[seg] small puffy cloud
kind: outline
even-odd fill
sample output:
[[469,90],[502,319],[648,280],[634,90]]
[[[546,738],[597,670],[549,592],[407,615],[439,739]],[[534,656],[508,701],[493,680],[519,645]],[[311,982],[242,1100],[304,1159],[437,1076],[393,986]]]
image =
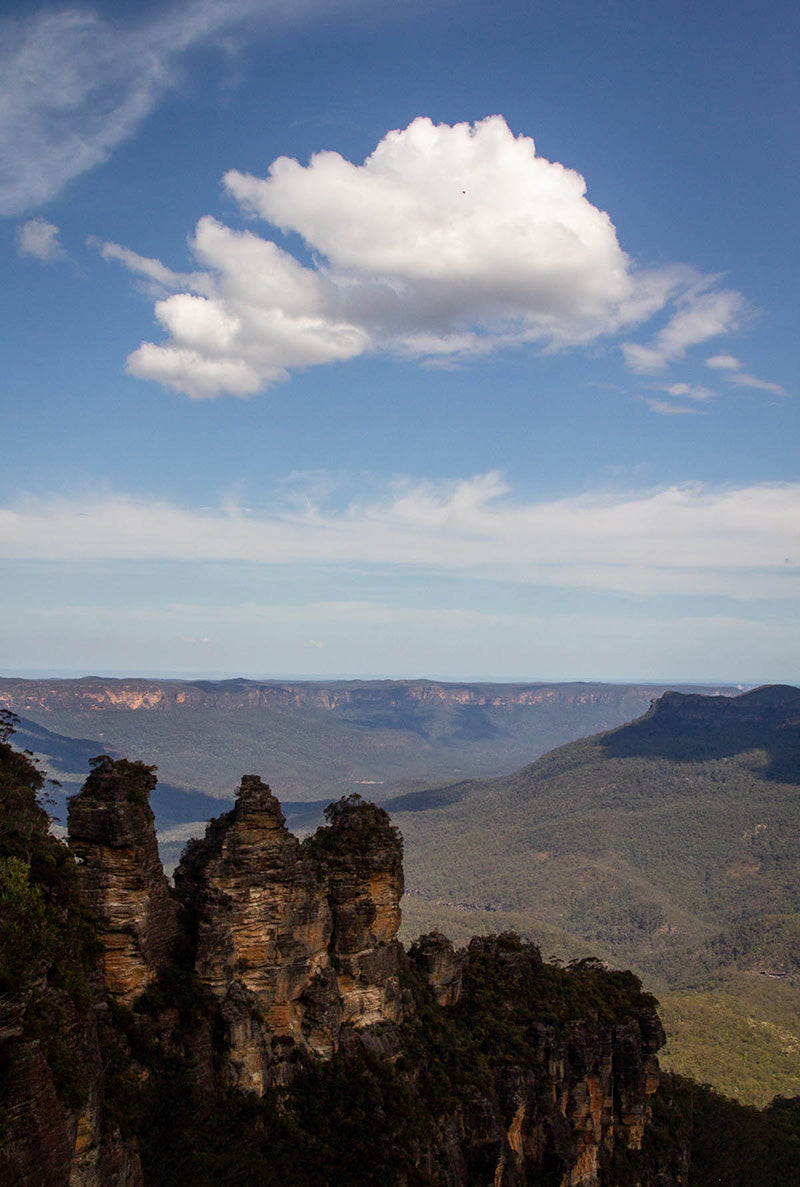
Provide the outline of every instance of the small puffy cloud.
[[34,257],[44,262],[50,262],[65,258],[65,253],[59,241],[59,228],[53,224],[40,217],[35,217],[22,224],[17,228],[16,237],[17,250],[20,256]]
[[780,483],[718,489],[686,484],[638,492],[601,492],[548,501],[518,500],[498,473],[489,473],[451,483],[397,482],[381,494],[339,506],[309,496],[243,516],[236,508],[191,510],[168,503],[114,496],[74,500],[26,500],[0,510],[0,556],[10,559],[87,560],[138,559],[278,565],[333,564],[338,569],[376,565],[396,571],[411,570],[540,586],[603,590],[657,596],[672,594],[795,599],[800,595],[800,570],[784,561],[800,554],[800,483]]
[[728,332],[737,326],[746,305],[741,294],[732,290],[707,291],[702,287],[689,292],[679,299],[677,311],[668,322],[656,335],[650,345],[624,343],[622,348],[625,361],[632,370],[638,373],[649,374],[663,370],[668,364],[683,358],[691,347]]
[[737,370],[742,368],[743,364],[736,358],[728,354],[719,354],[706,359],[706,365],[712,369],[725,370]]
[[672,402],[676,400],[682,401],[703,402],[714,398],[716,394],[713,390],[704,386],[682,382],[658,384],[650,385],[652,390],[659,392],[671,397],[669,401],[659,397],[642,396],[641,398],[651,410],[661,415],[675,415],[698,414],[700,410],[690,404]]
[[590,203],[581,174],[538,156],[532,138],[513,134],[500,115],[471,124],[438,125],[420,116],[405,129],[389,132],[361,165],[351,163],[335,152],[319,152],[305,165],[286,157],[275,160],[264,179],[232,170],[224,176],[225,188],[244,210],[280,231],[300,234],[313,258],[308,267],[267,237],[234,230],[207,216],[200,220],[190,245],[199,269],[182,275],[116,245],[105,245],[103,253],[163,286],[155,315],[167,334],[162,344],[145,343],[128,359],[130,372],[200,398],[226,393],[243,396],[285,379],[289,371],[378,351],[442,366],[508,346],[532,343],[549,350],[585,344],[640,324],[675,301],[677,312],[650,346],[625,345],[629,361],[641,371],[656,370],[694,345],[732,325],[744,302],[738,293],[714,291],[713,282],[684,267],[640,271],[622,249],[610,217]]
[[653,385],[654,390],[659,390],[673,397],[699,401],[703,401],[714,398],[716,394],[713,390],[701,385],[691,384],[683,382],[676,382],[662,385]]

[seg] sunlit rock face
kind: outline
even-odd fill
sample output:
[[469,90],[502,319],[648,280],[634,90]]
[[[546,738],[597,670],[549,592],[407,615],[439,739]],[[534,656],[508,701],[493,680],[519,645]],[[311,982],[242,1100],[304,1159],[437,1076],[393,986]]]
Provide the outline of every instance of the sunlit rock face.
[[128,1006],[169,965],[177,933],[177,906],[159,860],[152,810],[148,798],[157,781],[153,769],[142,763],[104,757],[97,761],[81,792],[69,801],[69,845],[81,866],[81,881],[89,904],[97,920],[97,929],[104,953],[104,975],[106,991],[115,999]]
[[243,777],[234,809],[209,824],[205,839],[190,846],[175,875],[177,891],[187,906],[196,936],[195,972],[217,1001],[226,1041],[229,1082],[256,1092],[290,1079],[297,1054],[306,1050],[327,1058],[338,1048],[342,1024],[358,1027],[400,1019],[398,931],[402,890],[401,846],[383,811],[356,800],[330,809],[332,823],[303,846],[287,831],[278,800],[256,775]]

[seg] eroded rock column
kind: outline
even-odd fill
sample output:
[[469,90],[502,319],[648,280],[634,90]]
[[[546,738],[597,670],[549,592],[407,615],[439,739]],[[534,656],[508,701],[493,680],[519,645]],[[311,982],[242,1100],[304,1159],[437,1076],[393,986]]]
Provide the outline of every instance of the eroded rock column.
[[401,922],[400,901],[403,891],[402,842],[386,811],[353,795],[332,804],[325,812],[330,825],[320,829],[304,843],[304,850],[326,876],[333,919],[333,931],[330,948],[342,1002],[342,1021],[359,1029],[383,1021],[400,1021],[402,1011],[398,972],[401,947],[396,938]]
[[107,993],[128,1006],[169,965],[177,933],[177,908],[159,858],[152,810],[148,798],[156,784],[155,769],[140,762],[115,761],[104,755],[95,764],[80,793],[69,801],[69,844],[81,867],[81,880],[90,905],[97,918],[99,936],[104,948],[104,976]]
[[335,1049],[341,1011],[328,949],[333,923],[324,880],[311,862],[302,859],[298,840],[287,831],[278,800],[257,776],[244,776],[232,811],[209,823],[204,841],[191,843],[175,875],[176,888],[188,907],[196,930],[196,973],[218,1002],[229,1049],[229,1073],[232,1083],[260,1093],[266,1084],[283,1081],[289,1074],[288,1060],[295,1045],[328,1056]]

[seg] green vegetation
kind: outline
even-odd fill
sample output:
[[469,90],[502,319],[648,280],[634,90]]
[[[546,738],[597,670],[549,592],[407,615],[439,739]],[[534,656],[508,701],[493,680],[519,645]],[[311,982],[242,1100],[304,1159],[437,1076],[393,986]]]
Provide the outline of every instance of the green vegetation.
[[726,1086],[726,1094],[744,1103],[763,1107],[776,1095],[800,1095],[800,986],[797,981],[787,981],[735,971],[722,975],[714,986],[698,991],[668,991],[660,995],[662,1020],[668,1035],[668,1045],[660,1056],[662,1066],[707,1083]]
[[324,812],[326,825],[318,829],[303,842],[303,851],[322,863],[332,857],[335,863],[342,861],[342,854],[346,852],[348,861],[352,858],[369,859],[387,847],[396,849],[398,858],[402,857],[402,836],[385,810],[364,800],[360,793],[352,793],[328,805]]
[[0,994],[17,994],[25,991],[41,977],[51,962],[56,946],[56,934],[50,919],[41,886],[31,885],[28,865],[19,857],[0,857]]

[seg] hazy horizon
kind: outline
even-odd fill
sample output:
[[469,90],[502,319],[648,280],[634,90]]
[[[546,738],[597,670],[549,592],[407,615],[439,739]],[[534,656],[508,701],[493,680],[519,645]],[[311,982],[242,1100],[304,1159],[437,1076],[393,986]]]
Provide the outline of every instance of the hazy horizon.
[[0,669],[0,678],[21,679],[84,679],[93,678],[192,681],[200,680],[219,681],[242,679],[255,682],[274,683],[304,682],[315,683],[348,682],[426,682],[449,684],[494,684],[503,685],[598,684],[652,686],[675,684],[697,686],[725,686],[744,691],[766,684],[792,684],[792,681],[772,680],[755,683],[726,680],[689,680],[677,678],[660,679],[567,677],[563,678],[531,677],[502,678],[478,675],[458,679],[442,675],[397,675],[349,673],[327,675],[282,673],[265,675],[257,672],[161,671],[109,669]]

